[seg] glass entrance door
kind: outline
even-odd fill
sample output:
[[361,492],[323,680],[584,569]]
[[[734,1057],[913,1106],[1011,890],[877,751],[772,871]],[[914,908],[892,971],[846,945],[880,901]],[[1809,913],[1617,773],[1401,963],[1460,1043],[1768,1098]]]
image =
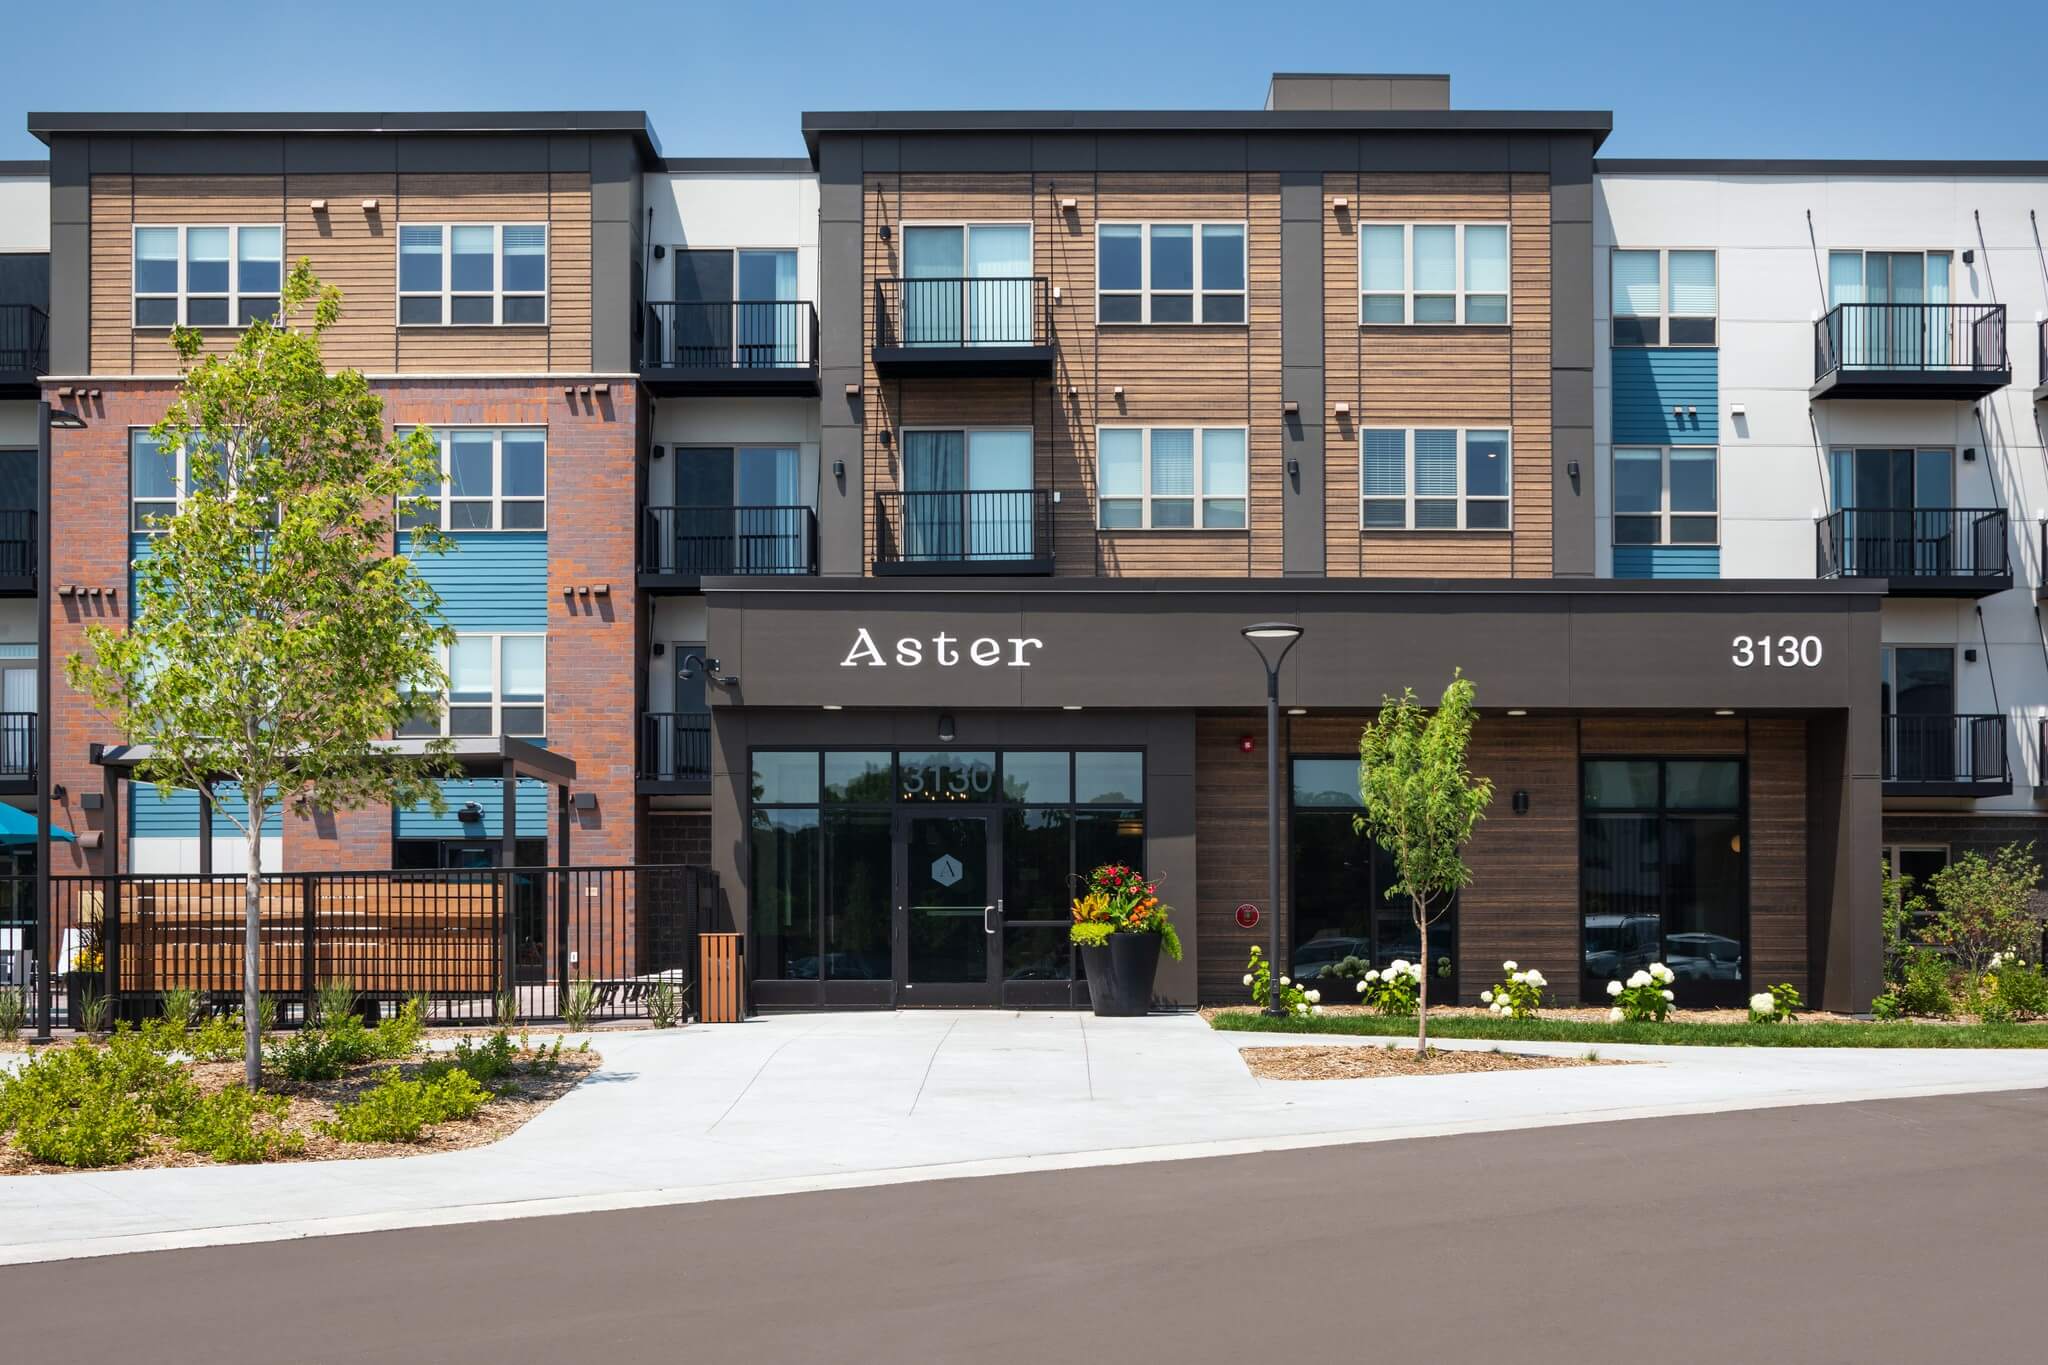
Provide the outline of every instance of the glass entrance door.
[[992,814],[954,810],[942,812],[904,811],[897,815],[899,918],[897,979],[905,985],[900,1000],[905,1005],[985,1005],[995,1003],[999,976],[1001,935],[1000,912],[993,886]]

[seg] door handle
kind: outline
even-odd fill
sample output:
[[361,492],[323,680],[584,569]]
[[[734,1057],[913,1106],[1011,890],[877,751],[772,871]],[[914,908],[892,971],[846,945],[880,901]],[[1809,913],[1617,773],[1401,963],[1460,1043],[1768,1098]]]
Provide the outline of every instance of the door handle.
[[993,915],[996,910],[996,905],[986,905],[984,909],[984,925],[985,933],[992,936],[995,932],[992,920]]

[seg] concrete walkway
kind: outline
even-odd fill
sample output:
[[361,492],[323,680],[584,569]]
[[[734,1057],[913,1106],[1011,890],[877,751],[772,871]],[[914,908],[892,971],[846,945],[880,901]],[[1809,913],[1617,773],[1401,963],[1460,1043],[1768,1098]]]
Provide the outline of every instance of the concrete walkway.
[[[1233,1154],[1444,1134],[1814,1103],[2048,1087],[2048,1052],[1598,1047],[1601,1056],[1645,1065],[1334,1082],[1259,1082],[1243,1067],[1239,1047],[1345,1039],[1215,1033],[1191,1015],[1113,1021],[1068,1013],[918,1012],[777,1017],[740,1026],[599,1035],[605,1066],[590,1080],[510,1138],[489,1147],[417,1158],[0,1178],[0,1264],[992,1174]],[[1528,1043],[1514,1050],[1583,1055],[1585,1045]]]

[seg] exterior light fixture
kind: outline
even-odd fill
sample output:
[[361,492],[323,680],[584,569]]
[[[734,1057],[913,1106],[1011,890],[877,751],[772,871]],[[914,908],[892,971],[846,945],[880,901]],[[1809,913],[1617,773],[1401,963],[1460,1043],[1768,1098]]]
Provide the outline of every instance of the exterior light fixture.
[[582,811],[595,811],[598,807],[598,797],[595,792],[583,791],[572,794],[572,803],[575,810]]
[[1530,804],[1529,794],[1527,790],[1517,789],[1512,796],[1512,807],[1514,814],[1519,816],[1528,814]]
[[1334,405],[1334,412],[1339,415],[1345,415],[1349,414],[1351,410],[1348,402],[1339,402]]
[[1731,717],[1736,714],[1734,709],[1715,709],[1714,715],[1721,717]]
[[473,802],[466,802],[457,812],[459,821],[466,823],[481,822],[483,818],[483,812],[479,803]]
[[1505,714],[1511,717],[1522,717],[1528,714],[1527,709],[1511,708],[1506,710]]
[[1287,709],[1287,714],[1291,716],[1303,716],[1308,714],[1308,708],[1304,707],[1291,707]]
[[[1280,807],[1278,675],[1286,657],[1304,633],[1299,624],[1271,620],[1248,626],[1240,632],[1259,656],[1266,672],[1268,824],[1267,835],[1267,908],[1272,917],[1269,963],[1278,972],[1283,950],[1280,905]],[[1270,990],[1267,1014],[1282,1018],[1285,1012],[1278,989]],[[1240,748],[1250,751],[1243,740]]]
[[941,713],[938,719],[937,734],[941,742],[952,743],[956,738],[957,732],[954,718],[951,713]]
[[827,703],[822,705],[822,709],[829,712],[836,712],[843,709],[842,704]]
[[1085,708],[1081,705],[1076,705],[1068,704],[1061,707],[1062,711],[1078,712]]

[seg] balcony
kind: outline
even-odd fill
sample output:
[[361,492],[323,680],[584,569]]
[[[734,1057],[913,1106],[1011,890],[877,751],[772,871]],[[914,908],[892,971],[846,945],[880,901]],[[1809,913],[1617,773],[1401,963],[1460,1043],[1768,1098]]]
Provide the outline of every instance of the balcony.
[[1049,283],[1045,277],[1008,278],[886,278],[875,281],[875,340],[872,355],[877,373],[884,377],[1049,377],[1054,369]]
[[694,588],[706,577],[764,575],[808,575],[817,573],[818,541],[816,513],[809,506],[652,506],[643,510],[640,581],[645,588]]
[[642,794],[708,794],[710,786],[710,716],[705,713],[654,712],[642,714],[637,787]]
[[1842,304],[1815,323],[1815,383],[1809,391],[1810,399],[1905,399],[1976,400],[2011,383],[2011,363],[2007,347],[2005,307],[1999,304]]
[[642,380],[658,395],[812,397],[819,395],[818,325],[815,307],[809,301],[664,302],[647,303],[641,367]]
[[1889,594],[1898,597],[1983,597],[2013,586],[2006,509],[1891,508],[1841,509],[1817,521],[1817,577],[1889,579]]
[[25,794],[33,790],[36,764],[37,716],[31,712],[0,712],[0,793]]
[[0,304],[0,397],[31,398],[38,396],[40,378],[48,369],[48,317],[42,309],[26,304]]
[[35,592],[38,566],[37,513],[31,509],[0,508],[0,595],[21,595]]
[[872,569],[877,576],[928,575],[1044,576],[1053,573],[1053,493],[1048,490],[957,490],[938,492],[883,492],[876,495],[876,555]]
[[2037,327],[2038,362],[2037,367],[2037,384],[2033,396],[2037,403],[2048,401],[2048,320],[2043,320]]
[[1889,715],[1884,716],[1882,786],[1884,796],[1977,797],[2011,794],[2012,780],[2006,746],[2007,718],[2003,715]]

